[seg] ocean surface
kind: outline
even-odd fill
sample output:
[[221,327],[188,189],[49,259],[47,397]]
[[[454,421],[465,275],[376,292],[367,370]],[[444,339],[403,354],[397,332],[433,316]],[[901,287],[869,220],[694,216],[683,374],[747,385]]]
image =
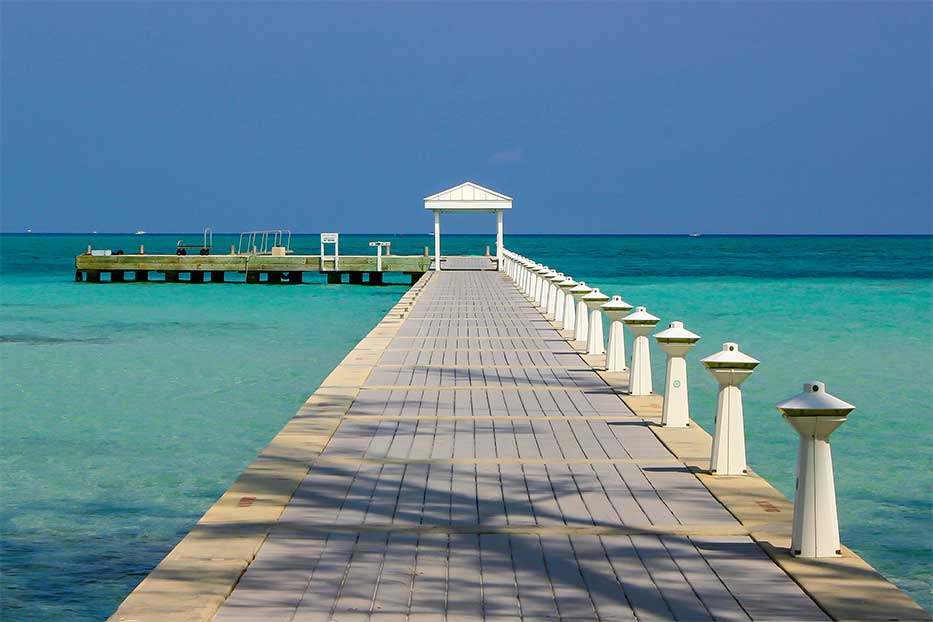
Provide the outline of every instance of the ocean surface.
[[[277,432],[329,372],[403,294],[404,285],[373,287],[317,283],[302,285],[91,284],[74,282],[74,256],[87,247],[172,252],[179,236],[195,243],[201,234],[128,236],[82,235],[0,235],[0,536],[0,621],[102,621],[177,542]],[[692,416],[711,431],[717,385],[697,361],[732,340],[762,363],[744,386],[749,465],[792,497],[797,438],[772,405],[799,392],[804,380],[823,380],[828,390],[858,407],[832,439],[841,529],[844,542],[929,609],[933,607],[931,558],[933,401],[933,237],[796,237],[506,236],[507,246],[651,311],[665,323],[677,319],[703,337],[689,359]],[[391,239],[394,254],[420,254],[432,237],[341,236],[342,253],[370,254],[369,240]],[[444,236],[445,254],[479,254],[495,240],[488,236]],[[663,388],[664,354],[652,345],[655,387]],[[295,251],[317,253],[317,235],[293,237]],[[214,236],[221,250],[236,242],[235,236]]]

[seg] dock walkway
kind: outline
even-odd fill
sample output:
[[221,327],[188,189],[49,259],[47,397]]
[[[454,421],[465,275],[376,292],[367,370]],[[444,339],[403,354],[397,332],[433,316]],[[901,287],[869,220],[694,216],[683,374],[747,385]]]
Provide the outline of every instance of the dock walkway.
[[540,312],[500,272],[452,271],[425,275],[425,284],[346,411],[236,587],[215,616],[215,621],[370,621],[669,620],[826,620],[824,612],[751,538],[748,531],[658,439]]

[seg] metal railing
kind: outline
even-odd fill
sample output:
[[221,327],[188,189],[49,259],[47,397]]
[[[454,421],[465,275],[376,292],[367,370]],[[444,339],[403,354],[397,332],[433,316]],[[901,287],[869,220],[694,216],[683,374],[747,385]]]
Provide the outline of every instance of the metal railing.
[[248,231],[240,233],[237,249],[237,255],[272,255],[272,247],[285,247],[285,253],[291,253],[292,251],[290,247],[291,231],[284,229],[276,229],[274,230],[266,230]]

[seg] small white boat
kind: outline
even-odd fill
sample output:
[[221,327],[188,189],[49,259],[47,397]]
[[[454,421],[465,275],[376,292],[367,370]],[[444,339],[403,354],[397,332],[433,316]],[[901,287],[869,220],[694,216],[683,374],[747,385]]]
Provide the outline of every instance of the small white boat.
[[689,237],[699,237],[703,234],[694,232],[694,233],[689,234]]
[[133,234],[136,235],[143,235],[147,233],[143,230],[138,230]]

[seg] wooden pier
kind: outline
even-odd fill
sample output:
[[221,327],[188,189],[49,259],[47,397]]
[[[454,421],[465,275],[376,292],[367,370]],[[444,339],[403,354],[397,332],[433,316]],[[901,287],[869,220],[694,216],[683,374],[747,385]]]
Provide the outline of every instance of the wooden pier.
[[598,373],[602,360],[582,356],[568,334],[557,330],[503,273],[468,269],[426,273],[343,361],[251,466],[119,608],[111,620],[309,621],[650,620],[927,620],[928,614],[847,548],[839,559],[804,560],[787,554],[792,507],[775,489],[754,473],[741,477],[708,477],[709,436],[697,427],[675,430],[657,427],[661,396],[628,397],[626,374]]
[[[303,282],[305,273],[325,273],[328,283],[383,284],[383,273],[402,273],[411,276],[412,284],[433,266],[433,259],[427,256],[391,255],[381,257],[381,266],[377,266],[377,256],[340,256],[336,266],[332,257],[326,257],[322,263],[320,255],[288,255],[282,256],[238,254],[184,255],[150,254],[116,254],[101,256],[84,253],[75,257],[76,281],[99,282],[146,282],[152,280],[171,282],[212,283],[225,282],[227,273],[243,273],[246,283],[277,283],[298,284]],[[492,258],[477,257],[476,259],[493,266]]]

